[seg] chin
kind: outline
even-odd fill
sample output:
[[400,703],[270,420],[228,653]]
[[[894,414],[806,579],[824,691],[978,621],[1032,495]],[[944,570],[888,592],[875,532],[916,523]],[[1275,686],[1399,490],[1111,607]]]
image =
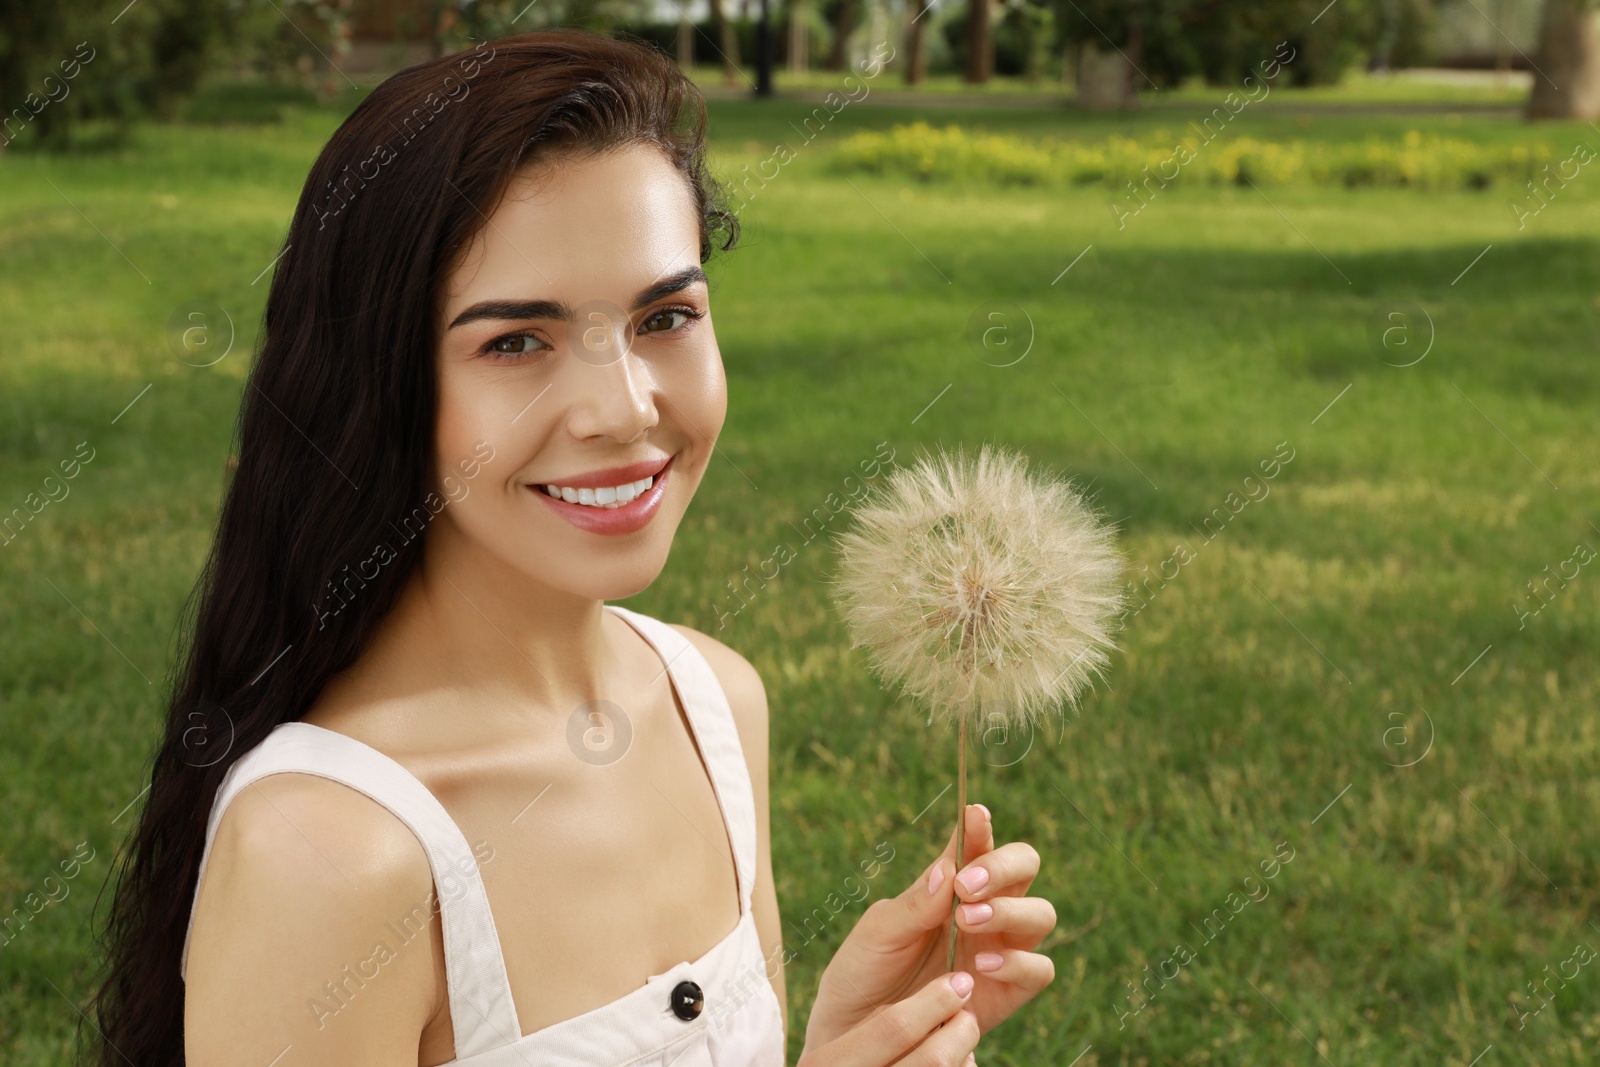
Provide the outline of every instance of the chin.
[[[451,552],[462,566],[501,576],[491,582],[527,583],[577,597],[606,601],[632,597],[650,586],[665,568],[680,515],[659,513],[647,535],[604,537],[565,528],[557,530],[553,536],[538,536],[526,531],[527,516],[514,512],[497,516],[473,515],[470,523],[458,521],[451,527]],[[506,536],[517,525],[525,528],[521,535]]]
[[528,561],[517,569],[539,584],[578,597],[602,601],[615,601],[635,596],[650,586],[663,571],[666,560],[652,552],[640,552],[628,558],[579,560],[569,560],[566,565],[552,571],[550,558],[546,556],[536,561]]
[[573,581],[576,576],[569,574],[562,576],[561,586],[576,596],[602,601],[615,601],[627,599],[642,592],[651,585],[661,572],[659,567],[635,574],[619,574],[614,571],[608,574],[596,574],[591,581]]

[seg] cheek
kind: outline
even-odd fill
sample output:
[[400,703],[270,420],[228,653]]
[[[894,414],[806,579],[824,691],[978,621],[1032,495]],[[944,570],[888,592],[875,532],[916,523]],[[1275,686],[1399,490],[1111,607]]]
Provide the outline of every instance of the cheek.
[[727,409],[727,386],[724,368],[719,357],[713,363],[706,376],[705,409],[709,421],[714,423],[714,428],[708,425],[707,432],[714,436],[718,434],[725,420]]
[[457,462],[470,455],[475,441],[488,439],[486,414],[475,404],[471,393],[447,381],[442,381],[439,388],[435,435],[438,468],[442,476],[457,468]]
[[[713,443],[718,436],[726,418],[728,394],[724,366],[714,341],[692,359],[671,367],[662,379],[663,390],[667,398],[683,408],[691,424],[684,428],[697,438],[708,436]],[[710,442],[700,440],[708,453]],[[662,415],[672,414],[669,407]]]
[[452,477],[466,486],[466,492],[458,489],[456,496],[473,496],[484,490],[501,464],[496,463],[512,451],[513,439],[519,427],[510,424],[511,415],[506,414],[507,389],[495,389],[491,383],[452,375],[447,370],[439,378],[434,435],[434,456],[437,482]]

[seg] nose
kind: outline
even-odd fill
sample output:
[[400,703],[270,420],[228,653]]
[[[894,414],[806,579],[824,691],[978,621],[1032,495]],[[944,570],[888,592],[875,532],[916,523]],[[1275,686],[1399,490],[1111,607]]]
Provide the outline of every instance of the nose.
[[620,334],[610,351],[616,358],[607,360],[592,353],[586,358],[568,360],[566,370],[571,379],[571,402],[568,408],[569,431],[577,441],[604,436],[625,443],[634,441],[658,424],[660,415],[655,402],[657,383],[649,363],[631,352],[631,336]]

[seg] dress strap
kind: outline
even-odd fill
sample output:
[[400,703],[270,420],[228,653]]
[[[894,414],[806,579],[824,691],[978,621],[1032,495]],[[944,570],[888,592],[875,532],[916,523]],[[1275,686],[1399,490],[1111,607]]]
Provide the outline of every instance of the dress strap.
[[[433,876],[441,923],[451,1019],[457,1060],[517,1041],[521,1034],[497,932],[476,859],[463,834],[434,795],[396,760],[349,736],[308,723],[293,721],[277,725],[260,744],[236,761],[223,780],[210,813],[199,875],[202,880],[217,829],[228,804],[245,788],[264,776],[284,772],[308,773],[338,781],[369,796],[401,820],[417,837],[427,856]],[[186,933],[180,972],[185,978],[189,937]],[[199,879],[188,922],[192,931]]]
[[665,622],[617,604],[605,604],[637,630],[663,659],[672,684],[677,688],[696,741],[705,760],[734,850],[734,861],[742,916],[750,911],[756,866],[757,838],[754,797],[748,766],[726,694],[709,662],[687,637]]

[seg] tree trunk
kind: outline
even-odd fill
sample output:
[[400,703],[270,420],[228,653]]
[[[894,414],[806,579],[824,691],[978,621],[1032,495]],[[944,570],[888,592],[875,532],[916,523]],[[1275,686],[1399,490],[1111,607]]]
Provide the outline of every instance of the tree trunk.
[[1131,61],[1123,53],[1114,49],[1102,49],[1094,43],[1085,41],[1079,50],[1076,66],[1076,106],[1085,110],[1116,110],[1138,108],[1138,100]]
[[968,33],[968,51],[964,77],[969,84],[982,84],[987,82],[992,72],[992,54],[993,46],[991,30],[990,0],[969,0]]
[[447,49],[447,38],[450,31],[459,20],[459,10],[456,5],[445,0],[430,0],[427,9],[430,58],[437,59],[443,56]]
[[1545,0],[1533,75],[1533,83],[1525,114],[1528,119],[1559,118],[1592,119],[1600,116],[1600,12],[1581,0]]
[[680,19],[678,25],[676,40],[677,63],[682,70],[688,72],[692,70],[694,63],[694,28],[688,17],[686,7],[679,7]]
[[1024,72],[1025,82],[1031,86],[1037,83],[1048,61],[1050,52],[1050,41],[1054,36],[1054,19],[1052,9],[1048,7],[1025,8],[1025,13],[1029,13],[1029,19],[1025,24],[1028,30],[1026,62]]
[[729,86],[737,85],[741,79],[738,65],[738,40],[731,21],[725,15],[723,9],[723,0],[709,0],[713,26],[717,33],[723,66],[725,83]]
[[788,68],[791,73],[805,73],[808,69],[809,52],[808,25],[809,5],[808,0],[791,0],[789,7],[788,48]]
[[846,62],[848,39],[854,28],[857,16],[857,0],[842,0],[835,17],[834,36],[826,69],[833,71],[843,71]]
[[757,98],[769,98],[774,95],[773,74],[774,52],[772,7],[777,0],[760,0],[756,30],[756,60],[757,74],[753,92]]
[[329,69],[326,74],[324,92],[330,100],[344,90],[351,82],[347,75],[343,74],[343,69],[351,51],[352,13],[352,0],[332,0],[323,5],[328,32],[330,55],[327,60]]
[[920,84],[925,76],[927,64],[927,54],[924,44],[926,25],[925,17],[932,10],[930,0],[918,0],[915,16],[906,30],[906,42],[907,58],[904,70],[904,84],[910,86]]

